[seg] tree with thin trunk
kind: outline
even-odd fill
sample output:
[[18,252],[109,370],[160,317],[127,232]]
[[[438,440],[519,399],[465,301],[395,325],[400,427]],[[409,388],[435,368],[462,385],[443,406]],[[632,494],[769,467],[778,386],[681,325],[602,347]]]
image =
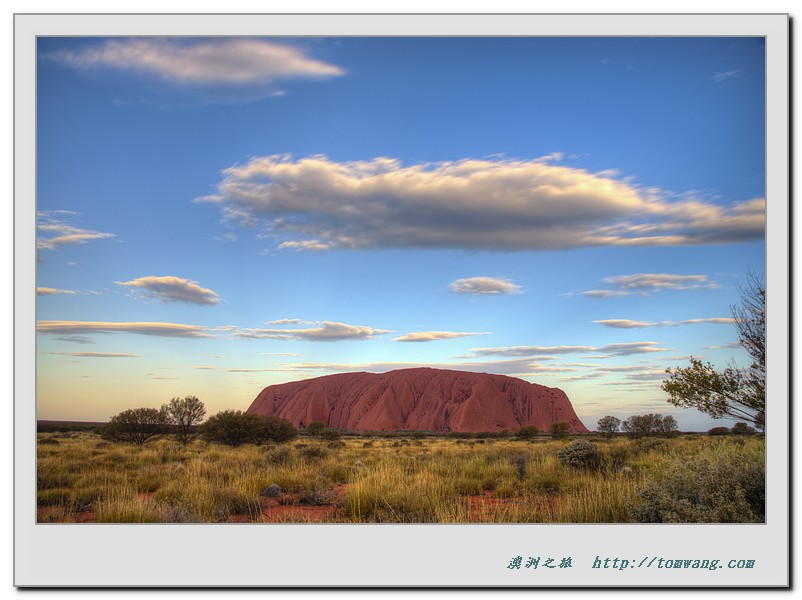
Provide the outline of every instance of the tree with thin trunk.
[[147,442],[156,439],[168,431],[168,420],[165,411],[153,408],[137,408],[126,410],[112,417],[109,422],[102,430],[102,437],[114,441],[131,442],[141,447]]
[[194,396],[187,396],[182,399],[177,397],[172,398],[169,403],[163,405],[162,409],[166,414],[170,423],[174,429],[176,437],[182,444],[186,445],[199,435],[198,426],[202,421],[207,412],[204,403]]
[[740,306],[732,306],[731,310],[741,346],[746,350],[752,359],[751,366],[743,370],[733,365],[719,372],[711,364],[692,357],[689,366],[684,368],[668,369],[669,378],[663,381],[661,388],[668,393],[670,403],[683,408],[694,408],[715,418],[733,418],[752,423],[756,428],[765,430],[765,358],[765,322],[766,294],[764,282],[754,272],[750,272],[745,286],[738,285],[741,301]]
[[611,415],[608,415],[601,418],[597,423],[597,431],[606,437],[610,438],[618,431],[621,424],[621,420]]

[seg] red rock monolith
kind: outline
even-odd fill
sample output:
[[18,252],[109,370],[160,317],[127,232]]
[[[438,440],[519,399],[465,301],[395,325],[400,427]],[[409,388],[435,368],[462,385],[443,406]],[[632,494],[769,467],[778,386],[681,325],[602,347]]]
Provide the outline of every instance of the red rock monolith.
[[413,368],[380,373],[355,372],[325,376],[266,387],[248,408],[248,412],[285,418],[301,429],[318,420],[328,427],[350,430],[420,430],[466,432],[495,432],[504,429],[515,431],[526,425],[533,425],[546,432],[552,423],[564,420],[569,422],[574,433],[584,433],[588,431],[578,418],[566,394],[561,390],[502,375],[427,368]]

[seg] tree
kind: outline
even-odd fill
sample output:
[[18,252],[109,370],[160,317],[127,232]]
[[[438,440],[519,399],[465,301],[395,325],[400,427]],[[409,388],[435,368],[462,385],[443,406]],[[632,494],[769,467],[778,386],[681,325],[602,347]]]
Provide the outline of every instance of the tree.
[[621,424],[621,420],[613,416],[608,415],[601,418],[597,423],[597,431],[601,434],[608,438],[612,437],[614,433],[618,431]]
[[131,442],[139,446],[159,437],[167,431],[168,425],[168,420],[164,411],[153,408],[138,408],[126,410],[112,417],[109,422],[102,430],[102,437],[114,441]]
[[551,435],[556,438],[563,438],[568,436],[571,432],[571,424],[567,421],[563,420],[552,423],[549,430]]
[[631,437],[636,438],[651,435],[672,435],[678,428],[676,420],[673,416],[669,415],[651,414],[643,415],[634,415],[624,420],[620,428]]
[[194,396],[187,396],[183,399],[176,397],[172,398],[169,403],[162,406],[162,411],[166,413],[169,422],[175,429],[177,438],[182,444],[186,445],[198,435],[197,427],[203,419],[206,413],[206,409],[204,403]]
[[289,420],[275,416],[263,416],[262,434],[254,440],[258,443],[269,441],[280,443],[288,442],[297,437],[298,433],[294,426]]
[[657,430],[661,435],[670,436],[675,434],[678,430],[678,424],[675,418],[671,415],[665,415],[657,424]]
[[255,441],[264,433],[265,423],[263,416],[252,413],[244,412],[237,410],[226,410],[218,413],[208,419],[201,428],[203,434],[206,439],[226,444],[234,447]]
[[521,440],[528,441],[533,441],[537,436],[540,430],[534,425],[525,425],[516,432],[517,438]]
[[719,373],[710,362],[705,363],[695,358],[690,358],[690,366],[684,368],[668,369],[669,378],[663,381],[661,388],[669,394],[669,403],[684,408],[694,408],[714,418],[728,417],[747,421],[760,429],[765,429],[765,307],[766,295],[764,283],[755,273],[749,272],[746,286],[738,286],[741,300],[740,306],[732,306],[731,309],[740,344],[750,355],[752,363],[748,369],[740,369],[735,366],[728,367]]

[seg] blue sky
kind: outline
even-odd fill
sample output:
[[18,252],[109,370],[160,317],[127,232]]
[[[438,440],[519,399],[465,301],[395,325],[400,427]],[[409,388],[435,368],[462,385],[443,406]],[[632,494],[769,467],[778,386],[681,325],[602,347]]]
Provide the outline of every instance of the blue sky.
[[265,385],[345,371],[380,370],[423,365],[502,373],[565,389],[582,421],[590,428],[605,414],[673,413],[684,430],[704,430],[719,424],[696,412],[674,410],[659,387],[665,370],[698,355],[722,368],[731,360],[747,365],[729,314],[749,268],[762,274],[765,260],[764,46],[761,38],[39,38],[37,87],[37,287],[37,411],[40,419],[102,420],[130,406],[158,406],[174,396],[198,395],[211,411],[246,408]]

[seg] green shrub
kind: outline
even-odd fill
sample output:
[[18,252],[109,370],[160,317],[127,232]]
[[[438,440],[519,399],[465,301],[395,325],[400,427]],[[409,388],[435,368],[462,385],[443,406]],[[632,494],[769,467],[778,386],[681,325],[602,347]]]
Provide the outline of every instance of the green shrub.
[[549,431],[552,436],[557,439],[561,439],[567,437],[571,432],[571,427],[570,422],[563,420],[552,423],[550,427]]
[[[327,450],[321,446],[313,445],[311,446],[305,446],[299,449],[299,455],[303,458],[309,460],[318,460],[327,457]],[[298,448],[301,446],[300,444],[295,447]]]
[[746,452],[741,448],[718,445],[703,450],[691,462],[685,458],[676,458],[668,466],[662,478],[648,482],[638,493],[640,502],[630,507],[630,519],[635,522],[648,523],[674,522],[681,523],[716,522],[720,523],[763,522],[765,509],[765,456],[764,451]]
[[742,422],[737,422],[732,428],[731,432],[736,435],[749,435],[753,434],[757,431],[746,423]]
[[280,446],[278,447],[268,449],[264,454],[264,458],[268,463],[276,465],[283,465],[289,463],[292,459],[292,449],[286,446]]
[[144,407],[145,408],[128,409],[112,417],[108,423],[102,430],[102,436],[106,439],[119,442],[131,442],[139,446],[156,439],[167,432],[169,428],[168,415],[164,410]]
[[721,425],[720,427],[716,427],[712,428],[708,431],[708,435],[715,436],[727,435],[731,433],[730,429]]
[[257,440],[263,434],[265,421],[261,416],[251,413],[234,410],[228,410],[219,412],[207,420],[201,427],[204,437],[208,440],[223,443],[234,447]]
[[599,467],[601,463],[601,455],[596,445],[587,440],[581,439],[573,442],[558,451],[557,455],[559,462],[563,465],[581,469],[595,469]]
[[531,441],[535,439],[539,433],[539,429],[534,425],[525,425],[518,430],[515,435],[518,439],[526,441]]
[[258,443],[265,443],[269,442],[278,443],[285,443],[297,438],[298,432],[290,421],[284,418],[280,418],[275,416],[266,416],[261,418],[263,419],[262,431],[259,436],[254,440]]

